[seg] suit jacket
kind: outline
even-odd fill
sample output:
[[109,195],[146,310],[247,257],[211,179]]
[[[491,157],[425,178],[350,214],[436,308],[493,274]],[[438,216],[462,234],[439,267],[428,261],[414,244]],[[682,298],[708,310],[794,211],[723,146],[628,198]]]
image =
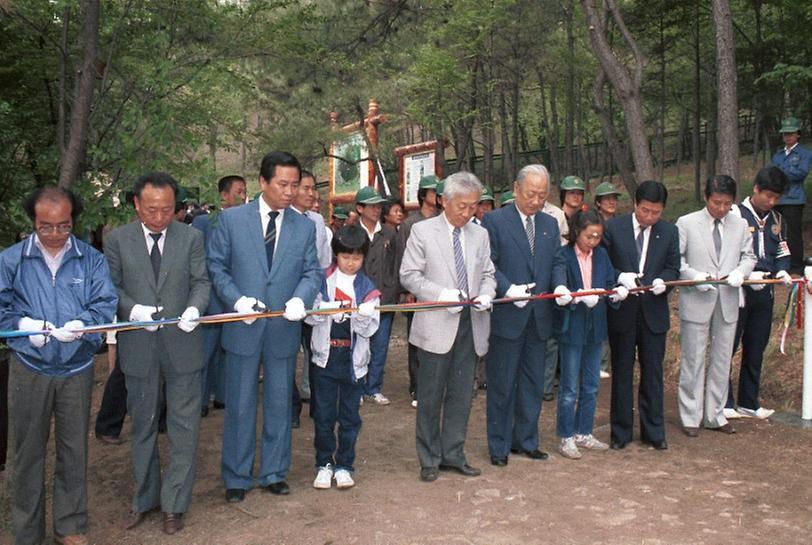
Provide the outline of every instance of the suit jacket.
[[[208,254],[208,246],[210,242],[213,229],[216,229],[218,223],[220,211],[216,211],[208,214],[202,214],[195,217],[192,222],[192,226],[196,228],[202,232],[204,237],[204,244]],[[208,306],[205,312],[207,314],[217,314],[231,311],[233,309],[227,309],[224,304],[217,295],[216,291],[212,285]]]
[[[511,284],[537,283],[532,293],[552,292],[555,286],[551,281],[553,262],[561,247],[558,223],[554,217],[540,211],[534,216],[535,226],[535,253],[531,255],[524,225],[514,203],[484,215],[483,224],[490,236],[491,258],[496,268],[497,295],[502,298]],[[532,301],[521,310],[514,305],[496,305],[492,313],[492,326],[493,334],[509,339],[516,339],[522,335],[532,311],[540,339],[551,337],[554,317],[552,300]]]
[[[607,339],[606,310],[608,299],[602,296],[596,305],[590,309],[576,299],[569,305],[562,307],[558,306],[556,310],[557,317],[556,326],[561,341],[567,344],[579,345],[599,343]],[[554,284],[567,286],[571,291],[583,290],[584,286],[580,265],[573,246],[568,244],[556,256],[552,275]],[[616,275],[605,249],[599,246],[593,249],[592,262],[591,290],[610,289],[614,287]]]
[[[756,262],[752,247],[752,237],[749,231],[747,222],[734,214],[727,214],[723,228],[721,256],[717,259],[712,236],[712,218],[704,207],[703,209],[678,218],[676,225],[679,230],[681,263],[680,273],[682,279],[693,280],[698,273],[707,273],[716,278],[724,277],[735,269],[739,270],[746,279],[753,270]],[[724,320],[729,323],[738,321],[739,289],[721,284],[716,286],[716,290],[701,292],[695,287],[684,287],[680,289],[680,319],[692,322],[707,322],[711,318],[717,299],[721,298]]]
[[[400,270],[400,280],[404,288],[417,297],[418,301],[437,301],[442,289],[454,289],[457,285],[452,237],[444,213],[414,225],[408,240]],[[462,228],[469,294],[471,298],[481,295],[495,296],[494,266],[490,259],[490,250],[487,232],[479,226],[469,222]],[[453,314],[444,309],[414,313],[409,342],[424,350],[437,354],[446,354],[451,350],[459,324],[459,314]],[[487,353],[490,328],[489,313],[471,310],[471,319],[476,353],[481,356]]]
[[[188,306],[195,306],[203,314],[207,307],[211,285],[206,270],[203,234],[190,226],[174,221],[167,227],[158,281],[155,280],[141,222],[135,221],[111,231],[105,239],[105,254],[108,260],[113,281],[119,293],[118,321],[128,321],[134,304],[163,307],[160,315],[166,317],[179,317]],[[202,332],[199,327],[189,334],[174,326],[169,326],[152,333],[144,330],[124,331],[117,334],[121,368],[124,373],[139,377],[146,377],[158,354],[158,339],[162,340],[170,357],[170,372],[189,373],[201,369],[204,362]]]
[[[659,278],[666,282],[679,279],[680,262],[679,235],[677,228],[672,224],[661,219],[651,227],[647,252],[641,281],[642,285],[651,285],[654,279]],[[655,333],[664,333],[670,328],[670,319],[667,294],[656,296],[649,292],[645,292],[637,296],[630,296],[620,304],[618,309],[609,308],[607,317],[609,330],[616,332],[632,331],[636,326],[638,309],[642,309],[643,318],[649,329]],[[627,272],[637,272],[639,268],[636,243],[632,218],[632,213],[607,221],[602,243],[606,249],[616,273]]]
[[[215,290],[229,310],[241,296],[254,297],[260,300],[271,310],[283,310],[286,302],[293,297],[301,298],[307,309],[311,307],[323,280],[323,274],[318,262],[315,243],[315,223],[293,210],[285,210],[275,250],[272,268],[268,269],[258,198],[247,204],[227,209],[220,214],[217,228],[213,232],[208,249],[207,263]],[[302,324],[281,318],[260,319],[250,325],[240,322],[223,324],[222,345],[227,351],[244,356],[252,355],[258,351],[266,334],[272,339],[271,350],[274,357],[283,358],[293,357],[298,350]]]

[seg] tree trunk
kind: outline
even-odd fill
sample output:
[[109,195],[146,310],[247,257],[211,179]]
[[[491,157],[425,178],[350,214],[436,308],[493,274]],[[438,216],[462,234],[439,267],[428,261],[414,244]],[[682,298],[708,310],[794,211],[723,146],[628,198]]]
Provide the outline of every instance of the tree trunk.
[[719,173],[727,175],[738,181],[739,160],[738,121],[737,81],[732,16],[728,0],[712,0],[713,16],[716,33],[716,52],[718,136]]
[[657,136],[658,163],[657,166],[657,180],[662,180],[665,166],[665,136],[666,96],[666,65],[665,54],[664,17],[661,11],[659,18],[659,26],[660,80],[658,121]]
[[95,69],[99,32],[100,5],[98,0],[84,0],[84,22],[82,34],[82,41],[84,54],[81,67],[77,75],[77,84],[71,113],[70,130],[70,135],[65,155],[61,159],[59,182],[59,187],[70,188],[80,174],[81,166],[86,152],[92,99],[96,74]]
[[68,33],[70,18],[70,7],[66,6],[63,11],[62,17],[63,21],[61,41],[61,49],[59,57],[59,70],[58,89],[57,110],[58,114],[57,129],[57,141],[60,160],[65,156],[66,149],[65,144],[66,112],[66,96],[67,74],[67,67],[69,62],[68,49]]
[[539,83],[542,112],[542,126],[546,139],[546,146],[549,152],[549,165],[547,165],[550,173],[557,173],[558,169],[557,155],[554,151],[553,144],[553,130],[551,126],[551,121],[548,116],[547,107],[547,102],[545,90],[545,82],[542,68],[538,67],[537,74]]
[[566,86],[565,109],[564,156],[564,163],[565,175],[570,175],[574,173],[574,140],[575,108],[575,40],[573,28],[574,4],[574,0],[568,0],[566,6],[563,10],[567,37]]
[[591,47],[608,81],[617,92],[624,110],[626,128],[637,178],[646,180],[655,178],[655,171],[648,138],[640,91],[642,83],[644,64],[644,58],[635,41],[626,26],[614,0],[605,0],[606,5],[634,59],[632,72],[621,62],[611,49],[607,40],[606,25],[606,17],[598,13],[595,0],[582,0],[588,27]]
[[699,4],[700,0],[695,0],[694,23],[694,104],[693,129],[692,154],[694,161],[694,198],[697,203],[701,202],[701,118],[700,114],[701,110],[701,56],[700,37]]
[[553,138],[550,143],[553,160],[551,162],[555,167],[554,173],[556,178],[563,178],[561,171],[560,142],[559,139],[560,129],[557,106],[557,85],[552,81],[550,92],[551,119],[552,123],[552,132]]
[[[592,87],[593,107],[600,121],[604,138],[608,146],[615,164],[618,166],[618,170],[623,183],[630,195],[634,195],[637,185],[631,167],[628,163],[625,151],[618,139],[611,119],[604,104],[603,95],[603,91],[606,78],[603,70],[598,66],[598,71]],[[612,174],[610,169],[609,176]]]

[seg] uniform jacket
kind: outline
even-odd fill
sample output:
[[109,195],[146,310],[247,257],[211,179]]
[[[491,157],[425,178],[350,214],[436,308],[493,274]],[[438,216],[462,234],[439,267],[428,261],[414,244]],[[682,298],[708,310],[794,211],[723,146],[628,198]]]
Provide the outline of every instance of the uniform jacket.
[[[105,249],[113,281],[119,293],[118,321],[128,321],[134,304],[163,307],[160,317],[178,317],[190,306],[194,306],[203,314],[208,304],[211,286],[206,270],[203,236],[198,230],[188,225],[174,221],[167,228],[157,284],[154,276],[141,222],[135,221],[111,231],[106,238]],[[170,357],[170,372],[190,373],[201,369],[204,362],[201,327],[187,334],[176,326],[168,326],[153,332],[143,330],[123,331],[118,333],[118,347],[122,372],[138,377],[145,377],[150,373],[159,353],[158,340],[162,341]]]
[[[0,253],[0,330],[16,330],[20,319],[24,317],[46,320],[59,327],[72,320],[81,320],[86,326],[112,323],[118,299],[105,257],[92,247],[70,235],[71,247],[65,254],[56,275],[52,276],[39,248],[34,241],[36,235],[32,235]],[[21,361],[34,372],[46,375],[64,377],[75,375],[91,367],[96,351],[102,343],[102,334],[86,334],[71,343],[62,343],[52,338],[41,348],[34,347],[26,336],[8,339],[7,343]]]
[[[659,278],[666,282],[678,279],[680,266],[679,235],[677,228],[672,224],[661,219],[651,227],[647,252],[642,277],[640,281],[642,285],[651,285],[654,279]],[[648,291],[638,295],[627,297],[617,309],[609,308],[607,314],[609,330],[618,332],[633,331],[636,326],[638,309],[642,309],[643,318],[653,333],[664,333],[670,328],[670,320],[667,293],[657,296]],[[639,267],[632,215],[628,214],[607,221],[602,243],[606,249],[616,273],[627,272],[637,272]]]
[[[535,253],[531,256],[525,228],[514,203],[485,214],[483,225],[489,234],[491,258],[496,269],[497,295],[502,298],[511,284],[524,284],[535,282],[534,294],[553,291],[554,287],[551,278],[554,259],[561,247],[558,224],[554,217],[540,211],[535,216]],[[541,339],[549,338],[552,334],[553,304],[552,300],[531,301],[522,310],[513,305],[496,305],[492,313],[492,334],[509,339],[516,339],[521,336],[532,313]]]
[[398,276],[397,260],[398,252],[398,233],[390,225],[382,224],[381,230],[375,233],[369,247],[368,253],[364,261],[363,271],[373,282],[380,291],[383,304],[392,304],[397,302],[401,289]]
[[789,154],[786,154],[784,148],[780,149],[772,158],[772,163],[784,172],[789,183],[787,190],[780,199],[779,204],[806,204],[806,195],[804,184],[806,178],[812,166],[812,153],[798,143]]

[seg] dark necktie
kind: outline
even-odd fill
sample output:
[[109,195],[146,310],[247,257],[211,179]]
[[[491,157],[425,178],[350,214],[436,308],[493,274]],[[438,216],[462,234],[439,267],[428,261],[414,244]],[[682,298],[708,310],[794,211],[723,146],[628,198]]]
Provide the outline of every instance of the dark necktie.
[[531,255],[534,255],[535,249],[535,229],[533,219],[529,216],[527,216],[525,224],[526,235],[527,235]]
[[276,237],[276,219],[279,214],[279,211],[272,211],[268,213],[270,220],[267,226],[264,239],[269,270],[272,268]]
[[458,289],[468,296],[468,285],[466,268],[462,249],[460,239],[460,228],[454,228],[453,235],[453,247]]
[[641,226],[639,230],[639,234],[636,238],[636,244],[638,260],[639,262],[642,258],[644,245],[644,240],[646,228]]
[[162,233],[150,233],[150,237],[152,238],[154,242],[152,248],[150,252],[150,259],[154,275],[155,281],[157,282],[159,278],[160,267],[161,263],[161,254],[158,242],[162,238]]
[[714,222],[713,237],[713,241],[715,249],[717,260],[720,258],[722,243],[720,229],[720,225],[721,221],[719,219],[715,219]]

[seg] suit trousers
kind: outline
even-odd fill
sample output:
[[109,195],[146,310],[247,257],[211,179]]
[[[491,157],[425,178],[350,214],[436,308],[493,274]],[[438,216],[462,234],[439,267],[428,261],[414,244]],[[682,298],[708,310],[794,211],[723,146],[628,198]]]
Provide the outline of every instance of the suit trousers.
[[[774,299],[764,292],[772,290],[772,286],[766,286],[763,290],[754,294],[749,289],[745,291],[745,306],[739,310],[739,319],[737,325],[733,351],[733,355],[741,342],[742,350],[738,392],[738,406],[757,411],[760,407],[759,397],[760,381],[764,351],[768,344],[771,331]],[[733,408],[736,404],[731,383],[728,390],[727,408]]]
[[544,395],[553,394],[556,373],[559,366],[559,344],[557,339],[553,335],[546,340],[545,355],[544,386]]
[[218,402],[222,402],[224,398],[224,353],[220,341],[222,329],[222,325],[217,324],[203,325],[204,353],[208,359],[201,371],[201,404],[202,408],[207,408],[212,394],[214,394],[214,400]]
[[4,470],[7,458],[8,430],[8,392],[9,370],[9,358],[7,349],[0,349],[0,471]]
[[539,337],[535,321],[532,317],[527,322],[524,332],[516,339],[508,339],[492,334],[486,361],[488,391],[487,398],[487,431],[489,452],[492,457],[507,457],[512,447],[528,451],[536,450],[539,444],[538,423],[541,411],[544,388],[545,364],[547,340]]
[[416,443],[418,458],[422,468],[436,467],[440,464],[461,467],[467,463],[464,451],[464,446],[472,400],[476,354],[474,344],[470,309],[466,308],[461,311],[456,337],[450,351],[445,354],[437,354],[418,348],[419,367],[418,372],[418,403],[416,421]]
[[368,373],[366,378],[365,395],[371,395],[380,393],[383,387],[384,373],[384,369],[388,353],[392,325],[394,313],[381,313],[379,327],[370,340],[370,344],[371,358],[368,367]]
[[118,352],[116,352],[115,366],[108,378],[105,386],[100,407],[96,417],[95,426],[95,434],[98,438],[102,436],[119,438],[127,412],[127,389],[125,376],[121,370]]
[[256,354],[242,356],[226,351],[226,392],[221,460],[221,471],[226,489],[249,489],[254,486],[253,470],[256,447],[256,429],[258,394],[259,390],[258,378],[259,366],[262,365],[264,370],[262,407],[263,421],[260,443],[261,461],[256,479],[258,486],[264,486],[286,480],[291,460],[291,439],[292,391],[296,359],[295,354],[287,358],[274,358],[270,350],[270,340],[267,335]]
[[[417,347],[410,343],[408,343],[408,356],[409,392],[412,399],[417,399],[417,374],[419,365],[419,361],[417,355],[418,351]],[[412,321],[414,317],[412,313],[405,313],[407,338],[408,340],[410,332]]]
[[14,475],[11,487],[11,518],[15,544],[38,544],[45,539],[45,506],[46,494],[45,477],[47,449],[52,417],[54,422],[55,461],[53,483],[53,529],[57,536],[88,533],[87,494],[88,432],[93,380],[93,367],[73,377],[51,377],[33,372],[12,355],[10,365],[10,413],[12,417],[12,430],[15,446],[13,456]]
[[[190,505],[196,467],[196,454],[201,414],[200,381],[200,370],[184,374],[167,372],[169,365],[169,356],[163,340],[158,339],[158,355],[145,378],[125,374],[128,392],[127,403],[132,422],[130,447],[135,477],[136,489],[132,506],[133,511],[144,512],[160,507],[164,513],[185,513]],[[167,415],[167,431],[169,440],[168,463],[162,477],[158,449],[158,434],[162,397],[162,386],[165,391]]]
[[804,266],[803,223],[803,204],[793,204],[791,205],[777,205],[775,208],[783,217],[786,224],[786,239],[791,255],[791,271],[799,274],[803,273]]
[[[723,411],[728,393],[730,363],[736,328],[736,322],[729,323],[724,320],[721,303],[718,297],[710,321],[699,323],[681,320],[681,356],[678,393],[680,418],[684,427],[698,427],[704,422],[704,426],[712,428],[722,426],[727,423]],[[706,375],[706,353],[710,335],[710,356]]]
[[610,416],[612,441],[626,443],[632,441],[634,422],[634,392],[633,388],[635,360],[639,360],[640,378],[638,386],[638,406],[640,426],[640,437],[643,441],[654,442],[665,440],[665,433],[663,399],[663,361],[666,343],[666,333],[655,333],[648,327],[642,314],[642,309],[638,307],[636,322],[632,330],[619,332],[609,331],[609,341],[611,346],[612,382]]

